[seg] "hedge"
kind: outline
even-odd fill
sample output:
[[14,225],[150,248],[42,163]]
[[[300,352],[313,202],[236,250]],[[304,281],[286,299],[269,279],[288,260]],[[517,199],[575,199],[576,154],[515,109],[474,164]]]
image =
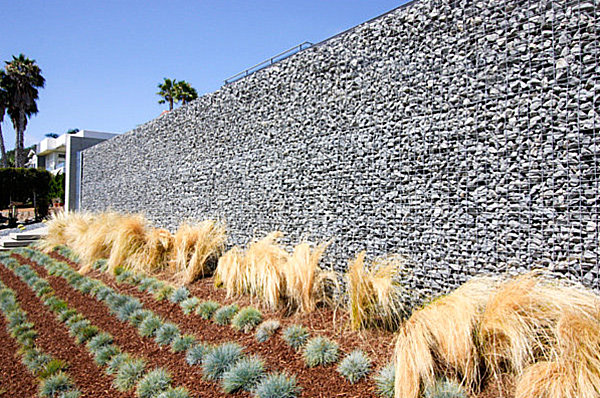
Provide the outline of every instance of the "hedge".
[[38,217],[45,217],[48,213],[48,200],[50,184],[52,177],[51,173],[45,170],[29,168],[0,168],[0,208],[8,208],[11,202],[33,203],[35,198]]

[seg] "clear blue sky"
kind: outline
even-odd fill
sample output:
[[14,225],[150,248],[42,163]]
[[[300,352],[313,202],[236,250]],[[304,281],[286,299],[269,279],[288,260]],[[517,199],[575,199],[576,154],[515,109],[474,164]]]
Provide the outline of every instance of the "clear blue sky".
[[[303,41],[318,42],[403,4],[407,0],[335,0],[175,1],[37,0],[0,0],[0,61],[22,53],[38,62],[46,79],[46,87],[41,90],[38,105],[40,112],[29,121],[26,133],[26,146],[35,143],[51,132],[61,134],[72,128],[77,128],[112,132],[125,132],[156,117],[166,108],[158,104],[157,85],[165,77],[189,81],[200,95],[217,90],[226,78]],[[2,127],[7,148],[14,148],[14,131],[7,115]]]

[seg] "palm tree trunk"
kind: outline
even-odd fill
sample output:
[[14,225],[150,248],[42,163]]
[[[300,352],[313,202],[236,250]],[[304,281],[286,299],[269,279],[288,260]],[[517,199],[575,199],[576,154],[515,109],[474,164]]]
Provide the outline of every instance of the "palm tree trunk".
[[1,123],[0,126],[0,152],[1,156],[0,163],[0,167],[5,168],[7,167],[7,160],[5,146],[2,132]]
[[169,98],[169,103],[170,109],[168,110],[172,111],[173,109],[173,98]]
[[15,167],[24,167],[24,155],[23,151],[24,147],[24,143],[25,117],[26,117],[24,112],[20,112],[19,116],[19,120],[18,127],[16,133],[15,158]]

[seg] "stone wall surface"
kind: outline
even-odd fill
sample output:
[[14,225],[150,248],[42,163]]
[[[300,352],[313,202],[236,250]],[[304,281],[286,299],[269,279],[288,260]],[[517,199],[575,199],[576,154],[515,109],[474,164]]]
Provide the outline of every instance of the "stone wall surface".
[[89,210],[112,209],[145,212],[153,222],[174,230],[182,220],[219,217],[227,221],[231,244],[245,244],[252,238],[273,230],[284,231],[287,245],[305,238],[315,241],[335,238],[325,260],[343,270],[348,259],[364,248],[371,257],[398,252],[408,255],[413,268],[409,283],[425,294],[436,293],[456,286],[474,274],[547,267],[598,289],[599,285],[598,217],[599,203],[600,121],[599,4],[595,1],[465,1],[423,0],[392,11],[160,117],[128,133],[83,151],[82,207]]

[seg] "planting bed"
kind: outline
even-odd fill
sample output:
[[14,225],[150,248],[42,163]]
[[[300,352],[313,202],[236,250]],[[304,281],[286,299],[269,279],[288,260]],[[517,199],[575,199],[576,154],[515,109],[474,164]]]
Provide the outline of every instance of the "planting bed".
[[[281,373],[295,377],[300,397],[380,397],[373,377],[389,363],[394,346],[394,334],[380,330],[352,331],[345,311],[320,308],[309,314],[290,315],[261,307],[260,303],[246,297],[228,298],[223,290],[215,288],[213,278],[202,279],[188,286],[190,297],[197,297],[199,302],[211,300],[222,306],[235,304],[241,308],[251,305],[261,311],[263,320],[276,319],[281,325],[264,343],[257,341],[254,330],[248,334],[235,330],[229,325],[220,325],[195,313],[185,314],[180,305],[167,299],[160,300],[152,293],[140,287],[140,283],[133,278],[117,278],[96,269],[81,278],[73,272],[81,266],[72,259],[54,251],[48,256],[37,251],[27,249],[13,251],[10,258],[26,266],[48,283],[53,295],[64,302],[102,332],[112,336],[112,342],[120,351],[145,360],[145,372],[160,368],[169,373],[172,387],[179,386],[186,389],[189,397],[249,397],[255,395],[242,390],[226,395],[220,382],[207,379],[202,366],[188,363],[185,350],[173,352],[171,344],[160,344],[155,336],[143,337],[139,329],[130,319],[124,320],[107,297],[119,297],[132,302],[177,327],[180,334],[193,336],[196,341],[214,346],[233,341],[243,347],[243,354],[248,357],[256,356],[264,361],[266,374]],[[108,375],[105,368],[96,364],[94,356],[84,344],[79,344],[66,326],[26,282],[7,267],[0,265],[0,281],[15,292],[19,301],[38,331],[36,345],[53,357],[68,362],[68,372],[83,397],[136,397],[136,387],[122,392],[115,387],[113,375]],[[0,348],[0,354],[4,359],[0,366],[1,381],[0,396],[10,391],[8,396],[23,397],[33,396],[38,388],[38,381],[28,373],[26,368],[15,355],[18,345],[7,332],[5,319],[0,318],[0,337],[5,343]],[[285,342],[282,331],[292,325],[302,325],[309,331],[310,337],[324,336],[339,345],[339,356],[332,364],[307,367],[302,350],[296,351]],[[371,361],[369,373],[352,384],[338,373],[338,364],[355,349],[361,349]],[[498,386],[491,385],[479,397],[501,397]],[[91,289],[85,288],[86,283],[107,290],[108,296],[101,297]],[[506,380],[503,394],[510,392],[506,388],[510,383]]]

